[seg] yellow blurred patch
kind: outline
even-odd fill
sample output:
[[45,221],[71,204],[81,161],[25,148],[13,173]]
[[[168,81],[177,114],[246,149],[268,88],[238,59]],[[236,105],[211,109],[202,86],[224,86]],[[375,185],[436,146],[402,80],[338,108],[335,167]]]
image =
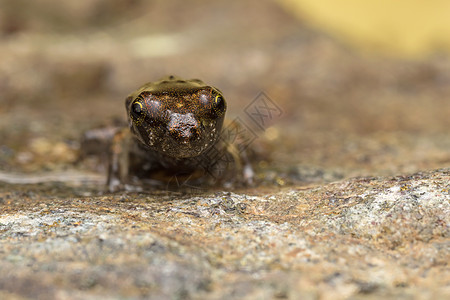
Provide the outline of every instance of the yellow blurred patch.
[[277,0],[288,11],[333,35],[351,45],[366,52],[378,53],[413,58],[419,58],[439,52],[450,52],[450,0],[431,0],[427,1],[419,0],[345,0],[338,1],[328,0]]

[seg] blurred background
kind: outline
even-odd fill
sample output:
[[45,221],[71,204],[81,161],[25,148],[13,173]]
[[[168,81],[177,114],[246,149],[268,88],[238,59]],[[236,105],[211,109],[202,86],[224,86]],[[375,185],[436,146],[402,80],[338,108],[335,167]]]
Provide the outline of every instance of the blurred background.
[[284,166],[290,166],[289,172],[300,179],[306,166],[336,171],[344,176],[385,175],[450,166],[450,132],[450,3],[443,0],[422,1],[352,0],[339,1],[339,5],[330,0],[247,0],[243,1],[119,0],[66,1],[46,0],[32,1],[18,0],[0,0],[0,170],[36,172],[72,168],[77,156],[80,136],[84,130],[125,120],[124,98],[142,84],[169,74],[190,78],[198,78],[221,89],[228,100],[229,118],[241,116],[245,107],[263,90],[284,112],[271,129],[259,133],[259,142],[273,154],[269,166],[285,170]]

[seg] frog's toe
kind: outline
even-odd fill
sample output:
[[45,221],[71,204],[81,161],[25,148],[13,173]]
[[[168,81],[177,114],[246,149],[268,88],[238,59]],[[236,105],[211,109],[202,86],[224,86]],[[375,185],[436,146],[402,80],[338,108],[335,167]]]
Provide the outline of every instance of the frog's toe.
[[108,191],[112,193],[115,192],[119,191],[124,189],[124,187],[120,180],[116,178],[113,178],[109,181],[108,186]]
[[255,174],[251,165],[250,164],[246,164],[243,169],[243,176],[245,184],[251,186],[254,184],[254,178]]

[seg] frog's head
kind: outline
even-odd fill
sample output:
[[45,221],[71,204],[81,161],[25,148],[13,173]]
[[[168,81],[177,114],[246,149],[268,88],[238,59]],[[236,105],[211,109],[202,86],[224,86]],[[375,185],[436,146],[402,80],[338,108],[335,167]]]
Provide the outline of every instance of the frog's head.
[[145,85],[139,90],[127,98],[126,103],[128,117],[131,130],[137,139],[148,148],[174,158],[185,158],[198,156],[215,143],[220,135],[226,110],[226,102],[220,91],[197,80],[184,81],[171,79]]

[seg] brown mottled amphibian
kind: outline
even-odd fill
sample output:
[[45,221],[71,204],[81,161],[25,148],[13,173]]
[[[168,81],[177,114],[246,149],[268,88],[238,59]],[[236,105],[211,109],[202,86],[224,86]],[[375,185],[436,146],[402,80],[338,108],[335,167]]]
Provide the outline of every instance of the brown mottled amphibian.
[[191,174],[196,174],[197,182],[202,182],[203,178],[213,179],[224,182],[231,180],[240,180],[245,183],[251,183],[253,178],[253,172],[244,151],[238,151],[237,147],[221,138],[227,105],[223,95],[218,89],[208,85],[197,79],[185,80],[175,76],[168,76],[159,81],[147,83],[128,96],[125,101],[129,127],[116,132],[110,145],[111,149],[108,176],[108,186],[110,191],[121,189],[130,184],[133,185],[162,173],[172,176]]

